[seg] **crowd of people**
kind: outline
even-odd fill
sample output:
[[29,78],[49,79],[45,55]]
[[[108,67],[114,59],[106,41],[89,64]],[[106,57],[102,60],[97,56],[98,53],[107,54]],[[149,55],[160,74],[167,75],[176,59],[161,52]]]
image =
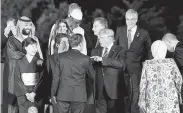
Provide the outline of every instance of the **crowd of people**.
[[[172,33],[168,33],[163,36],[161,40],[157,40],[152,43],[150,36],[147,30],[141,28],[137,25],[138,17],[138,13],[133,9],[128,9],[125,15],[126,25],[117,28],[116,32],[109,28],[107,19],[103,17],[96,17],[93,21],[93,33],[97,38],[95,46],[91,51],[87,48],[87,43],[85,37],[85,30],[80,26],[83,16],[81,8],[77,3],[70,4],[67,18],[57,20],[51,29],[47,48],[43,48],[39,42],[39,38],[35,37],[35,26],[30,18],[23,16],[17,20],[10,18],[7,22],[7,26],[4,31],[4,35],[8,38],[5,49],[5,54],[3,82],[3,113],[70,113],[83,113],[87,104],[94,105],[94,112],[99,113],[183,113],[183,107],[182,101],[183,93],[182,83],[183,67],[183,43],[177,40],[176,36]],[[167,51],[173,52],[173,58],[166,58]]]

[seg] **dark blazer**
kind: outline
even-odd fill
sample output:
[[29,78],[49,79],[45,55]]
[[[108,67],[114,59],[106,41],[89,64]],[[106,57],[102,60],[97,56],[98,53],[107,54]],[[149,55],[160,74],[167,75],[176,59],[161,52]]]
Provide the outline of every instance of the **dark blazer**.
[[[104,86],[108,95],[111,99],[117,99],[118,97],[118,90],[119,76],[122,76],[123,68],[125,67],[124,58],[124,52],[122,48],[122,47],[115,45],[114,44],[109,52],[108,56],[104,58],[102,58],[102,62],[99,63],[95,62],[94,61],[94,65],[96,70],[96,98],[97,100],[100,96],[103,90],[103,86]],[[98,47],[98,48],[92,50],[91,56],[102,56],[102,47]]]
[[174,57],[176,64],[177,64],[180,71],[183,76],[183,43],[182,42],[178,42],[174,52]]
[[130,47],[128,50],[128,44],[127,31],[127,27],[125,26],[123,27],[121,27],[117,28],[116,35],[116,44],[121,46],[124,50],[125,49],[126,58],[127,68],[128,72],[132,73],[141,72],[142,68],[142,62],[143,62],[148,59],[150,59],[152,58],[151,47],[151,42],[149,34],[147,31],[138,27],[137,28],[136,32],[134,36],[133,42],[132,42]]
[[[90,76],[93,80],[94,79],[95,73],[93,68],[89,57],[85,55],[84,55],[77,50],[72,49],[68,51],[60,54],[59,53],[58,60],[56,66],[55,72],[53,76],[52,86],[51,93],[52,97],[56,95],[56,99],[62,101],[70,101],[85,102],[87,101],[86,86],[86,82],[85,78],[86,74]],[[58,89],[58,93],[56,93],[57,91]]]

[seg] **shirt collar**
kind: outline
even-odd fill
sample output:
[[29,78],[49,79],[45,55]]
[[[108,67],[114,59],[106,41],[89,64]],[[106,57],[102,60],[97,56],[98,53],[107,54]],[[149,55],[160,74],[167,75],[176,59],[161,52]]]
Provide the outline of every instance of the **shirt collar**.
[[[136,25],[132,28],[131,29],[132,32],[136,31],[137,27],[137,25]],[[128,30],[130,29],[128,28],[127,28]]]
[[113,43],[112,43],[107,47],[108,51],[109,52],[113,45]]

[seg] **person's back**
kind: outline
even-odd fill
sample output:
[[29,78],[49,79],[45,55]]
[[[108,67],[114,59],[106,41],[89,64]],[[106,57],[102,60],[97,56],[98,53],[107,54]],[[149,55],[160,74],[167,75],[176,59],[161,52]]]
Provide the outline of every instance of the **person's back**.
[[179,106],[180,99],[179,94],[181,90],[182,82],[182,78],[179,70],[175,62],[172,58],[165,58],[167,50],[166,44],[161,41],[156,41],[152,44],[151,49],[154,59],[150,60],[146,60],[143,65],[143,67],[140,85],[140,90],[139,103],[140,109],[146,113],[155,113],[153,112],[162,113],[160,112],[172,113],[174,110],[176,113],[180,113]]
[[58,106],[59,113],[60,112],[68,112],[71,107],[71,112],[76,113],[82,113],[84,109],[84,103],[87,102],[86,85],[85,76],[88,75],[93,79],[95,74],[94,70],[90,61],[90,58],[87,56],[82,54],[81,51],[83,47],[83,42],[82,44],[83,36],[80,34],[75,34],[69,39],[69,43],[72,49],[68,51],[59,54],[58,59],[56,66],[55,72],[53,73],[52,90],[51,94],[53,103],[54,101]]
[[[79,101],[86,102],[87,99],[86,94],[85,76],[86,75],[88,70],[87,68],[90,62],[90,58],[89,57],[84,55],[77,50],[72,49],[59,55],[59,62],[58,62],[60,67],[59,67],[61,72],[60,81],[58,92],[57,100],[70,101]],[[59,96],[60,95],[62,96]]]

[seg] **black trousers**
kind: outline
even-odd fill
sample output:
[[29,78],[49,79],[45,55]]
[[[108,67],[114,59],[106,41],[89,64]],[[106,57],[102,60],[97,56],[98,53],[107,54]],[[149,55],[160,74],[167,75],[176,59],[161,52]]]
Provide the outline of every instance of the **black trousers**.
[[58,109],[56,110],[60,113],[69,113],[67,112],[71,111],[71,113],[83,113],[84,109],[84,107],[85,103],[83,102],[76,102],[62,101],[57,101],[57,103],[53,106]]
[[128,91],[128,97],[127,102],[128,100],[127,104],[128,102],[127,109],[127,113],[140,113],[138,103],[140,90],[139,92],[140,85],[141,73],[141,72],[137,73],[126,73],[125,76],[125,81]]
[[96,103],[96,113],[116,113],[116,109],[115,104],[116,100],[115,99],[111,99],[108,95],[104,87],[103,86],[103,91],[101,95],[99,97]]

